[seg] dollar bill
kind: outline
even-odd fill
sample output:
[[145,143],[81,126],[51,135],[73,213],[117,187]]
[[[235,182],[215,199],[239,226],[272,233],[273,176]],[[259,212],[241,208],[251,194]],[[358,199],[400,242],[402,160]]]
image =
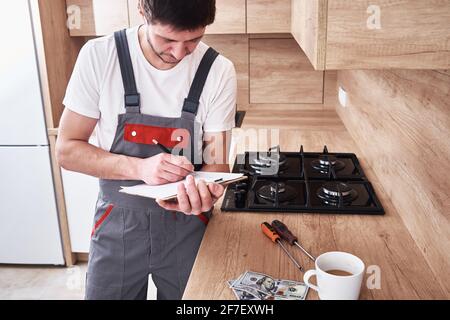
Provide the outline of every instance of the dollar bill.
[[255,297],[259,300],[305,300],[308,292],[308,288],[304,283],[290,280],[276,279],[265,274],[250,271],[246,271],[239,277],[235,280],[230,280],[228,283],[230,287],[233,291],[238,291],[244,295],[249,294]]
[[250,271],[247,271],[236,281],[233,283],[233,287],[249,287],[268,295],[274,295],[277,290],[277,283],[276,279],[264,274]]
[[228,282],[229,285],[238,300],[262,300],[256,296],[243,288],[233,287],[232,286],[232,285],[235,280],[232,280]]
[[294,281],[286,280],[279,280],[277,286],[278,286],[277,291],[274,295],[278,298],[290,300],[304,300],[306,297],[308,291],[308,287],[303,283]]

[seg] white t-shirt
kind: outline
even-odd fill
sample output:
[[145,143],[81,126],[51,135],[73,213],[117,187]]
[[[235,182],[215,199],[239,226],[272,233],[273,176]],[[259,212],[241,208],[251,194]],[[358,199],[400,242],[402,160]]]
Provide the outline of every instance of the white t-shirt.
[[[83,47],[80,52],[67,89],[63,104],[72,111],[91,118],[99,119],[94,134],[97,140],[96,144],[101,148],[110,151],[116,131],[119,114],[125,113],[123,83],[113,34],[88,41]],[[159,70],[152,66],[146,59],[139,44],[138,33],[138,26],[127,30],[128,43],[135,76],[137,89],[141,97],[141,113],[151,115],[165,117],[180,117],[184,100],[188,95],[189,89],[201,60],[208,47],[205,43],[200,42],[194,52],[187,56],[174,67],[168,70]],[[236,73],[232,62],[220,54],[212,66],[200,99],[199,109],[195,120],[199,125],[201,132],[218,132],[230,130],[235,126],[235,117],[237,85]]]

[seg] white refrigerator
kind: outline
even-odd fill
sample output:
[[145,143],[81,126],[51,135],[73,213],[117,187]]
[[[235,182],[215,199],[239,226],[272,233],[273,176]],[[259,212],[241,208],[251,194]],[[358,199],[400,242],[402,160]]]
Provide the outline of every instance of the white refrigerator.
[[28,0],[8,1],[7,9],[0,11],[0,38],[3,44],[0,53],[0,180],[0,264],[31,264],[64,265],[64,261],[50,157],[50,153],[46,127],[34,38],[34,32]]

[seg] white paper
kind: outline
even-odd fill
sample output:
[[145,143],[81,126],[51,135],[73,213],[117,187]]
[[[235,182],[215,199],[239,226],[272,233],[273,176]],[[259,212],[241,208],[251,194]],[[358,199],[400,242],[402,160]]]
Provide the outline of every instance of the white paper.
[[[158,199],[163,199],[171,197],[177,194],[177,184],[187,182],[184,180],[176,182],[160,185],[153,186],[145,184],[142,184],[130,187],[120,187],[122,188],[119,192],[151,198]],[[241,178],[243,174],[228,173],[214,172],[208,172],[198,171],[191,174],[194,178],[196,182],[202,179],[206,182],[213,182],[222,179],[220,183]]]

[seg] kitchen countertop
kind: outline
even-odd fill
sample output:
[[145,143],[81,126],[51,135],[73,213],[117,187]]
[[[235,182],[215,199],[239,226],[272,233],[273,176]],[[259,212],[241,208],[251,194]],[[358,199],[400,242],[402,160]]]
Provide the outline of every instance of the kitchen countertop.
[[[264,273],[279,278],[302,281],[303,274],[292,263],[279,247],[261,233],[260,224],[264,221],[270,222],[275,219],[283,221],[299,239],[299,243],[314,256],[330,251],[345,251],[356,255],[362,259],[370,272],[364,278],[360,299],[449,299],[448,295],[437,281],[420,250],[411,236],[398,213],[376,177],[367,165],[362,152],[357,147],[334,110],[314,111],[248,111],[242,129],[261,128],[268,128],[269,118],[271,128],[280,128],[279,139],[282,151],[298,151],[302,143],[306,152],[320,152],[326,144],[330,152],[350,152],[356,154],[368,178],[372,183],[386,213],[382,216],[334,214],[262,213],[220,212],[220,201],[216,205],[213,216],[206,231],[184,294],[183,299],[217,299],[232,300],[236,299],[232,291],[225,281],[234,279],[247,270]],[[314,268],[314,264],[299,250],[286,244],[289,250],[306,270]],[[318,299],[317,293],[313,290],[309,290],[307,299]],[[373,276],[378,270],[381,277],[379,289]],[[267,150],[267,146],[259,146],[257,150]],[[367,282],[372,285],[372,289],[368,289]],[[239,134],[237,129],[232,136]]]

